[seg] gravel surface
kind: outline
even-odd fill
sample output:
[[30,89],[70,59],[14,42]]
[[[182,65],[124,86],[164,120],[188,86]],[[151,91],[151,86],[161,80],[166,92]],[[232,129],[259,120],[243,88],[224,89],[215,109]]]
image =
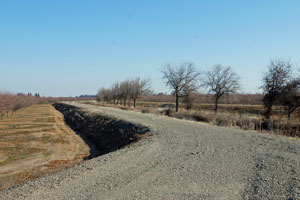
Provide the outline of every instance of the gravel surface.
[[174,119],[167,117],[103,107],[74,103],[72,104],[96,112],[100,112],[149,127],[153,135],[125,148],[81,163],[68,169],[28,182],[5,191],[0,192],[0,199],[231,199],[300,199],[300,143],[299,139],[255,133],[234,129],[217,127],[190,121]]

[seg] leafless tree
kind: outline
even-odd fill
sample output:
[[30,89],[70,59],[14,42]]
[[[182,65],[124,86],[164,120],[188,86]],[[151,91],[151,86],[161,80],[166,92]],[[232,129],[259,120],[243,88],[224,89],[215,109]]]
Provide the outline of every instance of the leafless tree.
[[282,94],[284,88],[286,87],[289,82],[291,78],[291,70],[292,66],[290,62],[282,60],[271,60],[271,61],[268,67],[268,71],[265,74],[263,78],[263,84],[261,88],[263,89],[264,95],[262,101],[266,110],[264,114],[267,119],[269,119],[271,115],[273,105],[277,103],[279,103],[280,98],[280,94]]
[[107,103],[111,102],[112,98],[112,93],[110,89],[109,89],[104,88],[100,89],[97,95],[97,99],[98,101],[102,100],[107,102]]
[[133,101],[134,103],[134,107],[136,107],[136,101],[141,95],[145,94],[150,91],[150,79],[141,79],[140,77],[136,77],[138,78],[133,79],[130,84],[131,89],[130,92],[130,97]]
[[127,101],[130,97],[129,94],[130,96],[131,88],[131,84],[129,80],[126,80],[120,83],[120,96],[123,101],[123,105],[126,106]]
[[200,72],[197,72],[193,63],[189,62],[185,62],[179,65],[178,65],[171,63],[166,64],[161,71],[163,75],[163,79],[166,81],[166,85],[170,87],[173,91],[171,92],[175,95],[176,107],[176,112],[178,112],[179,102],[179,97],[181,97],[184,88],[187,87],[192,84],[195,84],[200,75]]
[[187,110],[192,108],[192,106],[196,98],[197,90],[200,87],[198,86],[193,83],[192,83],[188,85],[183,88],[182,93],[183,103],[187,104],[186,105],[186,108]]
[[215,65],[211,70],[207,71],[206,75],[206,79],[204,83],[204,84],[209,91],[208,92],[212,94],[214,94],[215,106],[215,111],[217,114],[218,106],[218,102],[221,97],[228,94],[237,92],[239,90],[240,86],[239,80],[240,78],[232,70],[230,66]]
[[3,118],[5,115],[5,113],[8,117],[9,113],[13,114],[18,110],[22,108],[24,108],[34,104],[43,103],[47,103],[49,99],[45,98],[36,96],[19,94],[17,95],[9,93],[1,93],[0,91],[0,119],[4,119]]
[[280,95],[280,104],[284,106],[287,112],[288,120],[290,120],[292,112],[293,113],[299,106],[300,108],[300,81],[299,79],[296,79],[292,80],[284,87],[282,92]]
[[112,100],[114,104],[118,104],[120,99],[121,94],[120,93],[120,86],[119,82],[116,82],[111,86]]

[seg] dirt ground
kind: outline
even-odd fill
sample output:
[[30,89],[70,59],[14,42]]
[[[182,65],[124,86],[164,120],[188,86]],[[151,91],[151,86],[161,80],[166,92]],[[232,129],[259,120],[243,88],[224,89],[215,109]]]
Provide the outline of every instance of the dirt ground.
[[0,121],[0,191],[25,181],[31,180],[36,177],[60,170],[80,162],[86,157],[89,156],[89,146],[65,124],[62,114],[56,110],[49,104],[37,104],[16,113],[5,119]]

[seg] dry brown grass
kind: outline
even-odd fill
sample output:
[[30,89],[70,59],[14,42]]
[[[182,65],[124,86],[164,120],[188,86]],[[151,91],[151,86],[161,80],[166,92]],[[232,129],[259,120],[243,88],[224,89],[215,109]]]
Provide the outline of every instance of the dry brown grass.
[[0,121],[0,190],[4,189],[39,176],[70,166],[81,161],[85,157],[89,156],[89,149],[85,142],[68,127],[64,123],[63,116],[49,104],[35,104],[12,115],[10,117]]
[[250,105],[228,104],[219,104],[219,112],[215,114],[213,104],[195,104],[192,110],[187,110],[182,107],[181,106],[178,113],[175,112],[175,104],[168,102],[147,102],[139,101],[137,108],[121,106],[94,101],[88,101],[83,103],[102,106],[112,107],[129,110],[135,110],[144,113],[160,114],[180,119],[184,119],[207,123],[214,125],[220,126],[237,128],[245,130],[252,130],[262,132],[267,132],[294,137],[300,137],[299,111],[294,113],[292,116],[292,120],[287,120],[286,114],[282,108],[274,105],[274,113],[272,116],[271,120],[265,120],[262,114],[264,113],[264,109],[262,105]]

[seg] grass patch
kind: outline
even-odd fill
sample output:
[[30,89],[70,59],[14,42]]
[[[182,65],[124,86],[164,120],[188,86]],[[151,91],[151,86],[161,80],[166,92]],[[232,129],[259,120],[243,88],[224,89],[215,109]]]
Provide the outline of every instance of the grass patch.
[[20,146],[16,146],[18,147],[0,147],[0,152],[3,152],[8,154],[9,155],[8,158],[1,162],[0,161],[0,166],[2,166],[19,160],[27,158],[32,155],[36,153],[42,152],[45,149],[39,148],[29,147]]
[[[180,119],[184,119],[208,123],[214,125],[228,127],[234,127],[246,130],[264,131],[294,137],[300,137],[300,109],[294,112],[292,116],[292,120],[288,120],[285,112],[281,106],[274,106],[273,114],[271,120],[267,120],[263,118],[264,109],[262,105],[252,105],[230,104],[219,104],[219,110],[216,115],[214,111],[214,104],[207,104],[195,103],[192,110],[184,110],[184,104],[180,104],[179,110],[176,114],[174,107],[175,104],[171,102],[152,102],[138,101],[138,108],[127,107],[127,110],[135,110],[144,113],[160,114],[163,115]],[[82,102],[88,104],[125,109],[124,106],[102,103],[104,102],[89,101],[91,102]]]
[[47,151],[45,151],[44,150],[43,155],[47,157],[51,155],[51,152]]

